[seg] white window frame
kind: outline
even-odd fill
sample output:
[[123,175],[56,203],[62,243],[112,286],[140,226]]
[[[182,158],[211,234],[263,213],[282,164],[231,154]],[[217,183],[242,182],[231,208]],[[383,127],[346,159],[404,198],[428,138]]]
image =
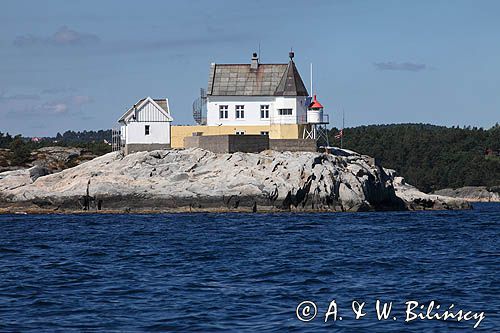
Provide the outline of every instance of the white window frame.
[[219,119],[228,119],[228,105],[219,105]]
[[245,118],[244,109],[244,105],[236,105],[235,108],[235,119],[243,119]]
[[269,119],[269,105],[260,105],[260,118],[263,119]]
[[293,114],[293,109],[291,108],[280,108],[282,109],[278,109],[278,115],[281,116],[292,116]]

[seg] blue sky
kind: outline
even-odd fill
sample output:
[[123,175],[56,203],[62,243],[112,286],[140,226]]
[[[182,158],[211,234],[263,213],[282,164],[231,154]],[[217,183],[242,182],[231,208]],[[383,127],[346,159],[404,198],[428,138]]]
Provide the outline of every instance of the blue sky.
[[143,96],[168,97],[176,124],[192,124],[191,105],[202,87],[206,87],[210,63],[247,63],[261,44],[261,62],[286,62],[291,46],[295,52],[295,60],[305,82],[309,88],[309,63],[314,63],[314,85],[319,99],[331,116],[334,126],[340,126],[342,109],[346,115],[346,126],[387,123],[420,122],[444,125],[468,125],[489,128],[500,120],[500,1],[273,1],[39,1],[2,1],[0,23],[0,132],[20,133],[24,135],[55,135],[58,131],[111,128],[125,110]]

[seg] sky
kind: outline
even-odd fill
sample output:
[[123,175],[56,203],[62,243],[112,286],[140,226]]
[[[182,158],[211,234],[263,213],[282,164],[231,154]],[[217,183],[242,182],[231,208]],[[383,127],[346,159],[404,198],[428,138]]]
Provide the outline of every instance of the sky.
[[474,126],[488,128],[500,121],[500,2],[483,0],[417,1],[293,1],[235,0],[187,1],[129,1],[3,0],[0,15],[0,132],[30,136],[51,136],[67,130],[93,130],[115,128],[117,119],[132,105],[143,97],[168,98],[175,124],[193,124],[192,103],[199,95],[199,88],[206,88],[210,63],[249,63],[253,52],[260,50],[260,63],[287,63],[290,49],[294,50],[296,63],[306,86],[310,86],[310,63],[314,69],[314,89],[330,118],[332,126],[341,127],[343,112],[346,127],[361,125],[418,122],[450,126]]

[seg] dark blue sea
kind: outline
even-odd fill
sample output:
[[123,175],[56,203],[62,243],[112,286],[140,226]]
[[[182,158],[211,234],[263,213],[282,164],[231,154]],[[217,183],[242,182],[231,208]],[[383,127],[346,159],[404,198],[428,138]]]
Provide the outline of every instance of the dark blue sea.
[[[0,332],[69,332],[73,331],[96,332],[438,332],[500,332],[500,204],[476,204],[471,211],[350,213],[315,214],[174,214],[150,215],[0,215]],[[476,321],[413,320],[405,323],[406,304],[410,300],[426,306],[433,300],[445,309],[483,312],[484,318],[477,329],[472,329]],[[388,320],[377,320],[375,301],[394,302]],[[354,300],[364,304],[364,316],[356,321],[351,306]],[[303,321],[297,318],[297,306],[304,301],[314,302],[317,309],[314,319],[314,308],[309,302],[309,309],[298,309]],[[334,299],[338,316],[330,315],[325,324],[325,314]]]

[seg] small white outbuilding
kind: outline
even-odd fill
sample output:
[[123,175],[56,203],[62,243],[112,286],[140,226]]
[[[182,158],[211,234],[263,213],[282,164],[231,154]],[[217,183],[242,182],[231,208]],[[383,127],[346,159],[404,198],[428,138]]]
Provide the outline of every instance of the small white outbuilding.
[[122,115],[118,121],[121,127],[120,132],[121,145],[127,154],[139,151],[148,151],[162,149],[167,149],[171,147],[171,123],[173,119],[170,113],[168,99],[155,99],[148,97],[140,100],[131,107],[126,113]]

